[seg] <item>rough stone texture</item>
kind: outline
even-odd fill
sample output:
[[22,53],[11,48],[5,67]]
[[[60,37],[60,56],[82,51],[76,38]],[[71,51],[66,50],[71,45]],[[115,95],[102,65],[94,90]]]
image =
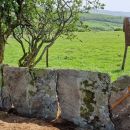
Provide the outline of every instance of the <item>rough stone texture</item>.
[[130,86],[130,76],[124,75],[126,76],[122,76],[117,79],[117,80],[112,83],[112,87],[113,91],[119,91],[123,90],[128,87]]
[[4,67],[3,70],[3,77],[4,85],[2,88],[2,107],[8,110],[8,108],[9,110],[13,104],[17,110],[19,114],[32,117],[44,118],[45,119],[52,120],[56,118],[57,110],[57,106],[56,87],[56,76],[55,72],[51,71],[39,70],[30,71],[26,68],[20,68],[8,67]]
[[[129,96],[125,98],[124,97],[124,100],[117,105],[112,109],[111,110],[112,114],[112,118],[117,130],[129,130],[130,128],[130,122],[129,124],[130,120],[130,93],[129,91]],[[116,103],[119,102],[120,99],[123,99],[123,97],[127,95],[128,93],[128,87],[130,87],[130,77],[128,76],[122,76],[112,83],[112,87],[110,101],[109,101],[111,106]]]
[[68,120],[73,122],[79,125],[88,124],[92,126],[94,130],[114,130],[114,127],[109,117],[108,101],[109,93],[109,89],[110,79],[108,75],[106,74],[83,71],[65,70],[59,70],[58,73],[58,82],[57,84],[58,88],[59,102],[61,109],[61,117]]
[[7,67],[7,66],[3,68],[3,80],[4,86],[2,88],[2,107],[8,110],[10,109],[12,105],[14,105],[18,111],[18,112],[22,114],[27,114],[25,115],[29,114],[30,110],[29,100],[29,96],[27,90],[28,92],[28,88],[32,87],[30,83],[31,81],[31,77],[28,71],[29,70],[25,68],[21,68]]
[[[11,107],[13,105],[21,115],[25,115],[26,116],[42,118],[47,120],[51,120],[55,119],[57,115],[58,105],[58,101],[59,99],[59,104],[61,108],[61,117],[66,120],[71,121],[78,125],[82,126],[81,129],[85,130],[88,128],[87,130],[114,130],[114,126],[110,118],[109,105],[113,104],[114,102],[126,93],[130,84],[130,76],[124,76],[120,78],[114,82],[110,86],[110,79],[108,75],[103,73],[95,72],[84,71],[68,70],[43,70],[37,69],[29,70],[25,68],[10,67],[1,65],[0,68],[0,107],[5,108],[3,109],[9,110]],[[130,110],[130,96],[124,102],[111,111],[112,118],[118,130],[125,130],[130,129],[130,124],[129,126],[128,120],[130,123],[130,116],[129,118],[130,113],[129,108]]]
[[55,71],[47,70],[35,70],[31,72],[33,77],[34,84],[36,91],[34,91],[30,90],[31,98],[31,111],[32,115],[36,115],[35,114],[39,117],[41,117],[48,120],[52,120],[56,119],[57,115],[58,106],[58,102],[56,88],[57,79],[57,75]]

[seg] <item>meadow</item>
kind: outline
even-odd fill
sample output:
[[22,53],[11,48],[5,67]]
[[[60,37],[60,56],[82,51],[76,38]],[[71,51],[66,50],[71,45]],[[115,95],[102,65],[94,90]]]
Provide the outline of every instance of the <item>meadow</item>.
[[[125,70],[121,72],[121,66],[123,57],[124,49],[124,33],[122,32],[106,31],[108,32],[96,32],[93,31],[89,32],[80,32],[76,33],[78,38],[79,39],[74,39],[71,41],[66,39],[60,38],[59,38],[49,51],[49,68],[59,68],[76,69],[81,70],[98,71],[102,72],[109,73],[112,79],[113,80],[114,80],[122,75],[129,75],[130,73],[130,50],[128,50],[128,54],[126,64]],[[12,66],[17,66],[18,59],[19,59],[22,53],[20,46],[14,39],[11,38],[8,40],[8,44],[6,44],[5,57],[4,63],[9,65]],[[44,56],[42,61],[35,67],[42,68],[46,68],[45,65],[45,57]],[[82,42],[79,41],[82,40]]]
[[83,23],[87,25],[88,25],[90,30],[101,31],[113,31],[117,29],[120,30],[122,30],[123,22],[123,18],[125,17],[119,16],[114,16],[103,14],[86,13],[82,13],[81,16],[81,18],[80,18]]

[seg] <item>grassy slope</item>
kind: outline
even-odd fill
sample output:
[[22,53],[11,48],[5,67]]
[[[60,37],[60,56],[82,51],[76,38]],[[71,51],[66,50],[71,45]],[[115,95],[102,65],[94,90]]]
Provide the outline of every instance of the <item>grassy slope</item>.
[[90,29],[95,30],[100,30],[98,31],[107,30],[105,31],[109,30],[109,31],[113,30],[117,28],[122,28],[123,21],[123,17],[118,16],[114,16],[102,14],[90,14],[92,13],[88,14],[85,13],[81,14],[81,21],[82,21],[89,26]]
[[[77,40],[70,41],[68,40],[62,39],[58,39],[55,45],[50,49],[50,53],[49,60],[50,60],[49,64],[51,68],[71,68],[84,70],[88,70],[105,72],[109,73],[112,77],[113,80],[120,76],[120,75],[129,74],[130,70],[130,53],[128,50],[128,55],[127,59],[126,68],[124,72],[119,70],[121,65],[124,49],[124,34],[121,32],[86,32],[84,33],[78,33],[78,38],[82,40],[84,42],[82,43],[81,43]],[[18,44],[14,40],[10,39],[8,43],[11,43],[6,45],[5,60],[4,62],[11,65],[16,66],[17,66],[17,61],[21,54],[22,53],[20,48]],[[43,68],[45,67],[44,60],[44,58],[38,65],[37,67]]]

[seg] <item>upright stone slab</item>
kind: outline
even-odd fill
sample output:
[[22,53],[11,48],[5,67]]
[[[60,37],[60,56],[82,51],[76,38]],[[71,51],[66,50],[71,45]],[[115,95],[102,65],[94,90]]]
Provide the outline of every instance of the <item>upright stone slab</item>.
[[59,70],[58,73],[58,82],[57,84],[58,88],[58,92],[59,102],[61,109],[61,116],[62,118],[73,122],[79,125],[83,125],[88,124],[92,126],[94,130],[114,130],[114,127],[110,119],[109,114],[108,103],[110,79],[108,75],[96,72],[91,72],[68,70]]
[[14,106],[21,115],[29,116],[32,117],[36,117],[45,119],[52,120],[56,118],[57,111],[57,107],[56,88],[56,74],[54,71],[46,70],[35,70],[30,71],[26,68],[20,68],[8,67],[4,67],[3,70],[3,76],[4,86],[2,89],[2,97],[3,105],[2,107],[8,110],[9,109],[11,108],[11,105],[15,105]]
[[37,117],[41,117],[48,120],[52,120],[56,119],[57,115],[58,106],[58,102],[56,88],[57,77],[57,73],[55,71],[49,70],[44,70],[36,69],[38,70],[33,70],[32,69],[31,74],[33,78],[33,82],[36,90],[36,92],[35,92],[31,90],[29,92],[31,96],[31,100],[30,98],[31,104],[31,111],[32,115],[37,115]]
[[2,96],[3,108],[9,110],[13,104],[15,107],[20,114],[25,115],[30,115],[30,105],[28,91],[29,88],[33,88],[34,87],[30,84],[32,80],[28,70],[27,68],[20,68],[4,66],[3,69],[3,84],[4,82],[2,89]]

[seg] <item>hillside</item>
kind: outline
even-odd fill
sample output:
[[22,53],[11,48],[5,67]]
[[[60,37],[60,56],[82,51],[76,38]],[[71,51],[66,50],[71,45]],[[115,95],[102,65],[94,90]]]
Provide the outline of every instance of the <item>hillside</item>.
[[108,31],[121,30],[123,25],[123,18],[125,17],[119,16],[115,16],[103,14],[93,13],[82,13],[81,16],[81,18],[80,18],[83,23],[87,25],[88,25],[90,30],[99,31]]
[[103,14],[115,16],[119,16],[126,17],[130,17],[130,12],[128,12],[116,11],[102,10],[93,10],[90,12],[94,13]]

